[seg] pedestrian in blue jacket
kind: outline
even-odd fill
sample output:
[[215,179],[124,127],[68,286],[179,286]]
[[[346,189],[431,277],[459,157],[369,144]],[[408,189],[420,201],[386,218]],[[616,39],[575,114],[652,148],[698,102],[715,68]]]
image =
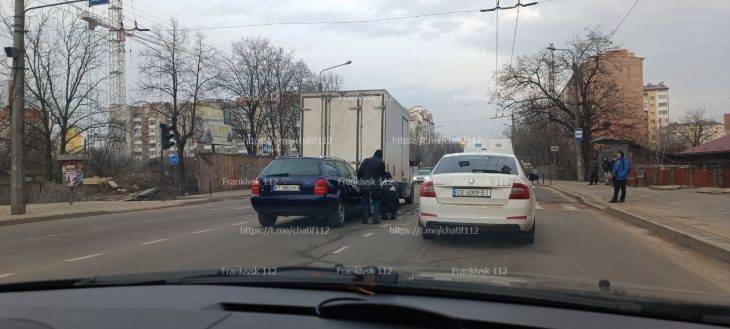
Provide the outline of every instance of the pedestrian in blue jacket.
[[[625,157],[623,151],[617,151],[617,158],[614,162],[613,167],[613,172],[614,192],[612,200],[610,201],[611,203],[620,202],[625,202],[627,181],[631,170],[631,166],[629,161]],[[621,193],[620,200],[618,197],[619,190]]]

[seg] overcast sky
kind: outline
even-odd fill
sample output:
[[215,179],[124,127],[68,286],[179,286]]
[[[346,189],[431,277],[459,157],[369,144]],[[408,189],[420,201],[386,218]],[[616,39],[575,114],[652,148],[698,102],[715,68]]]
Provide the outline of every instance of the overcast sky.
[[[315,71],[351,59],[353,64],[336,70],[344,77],[346,89],[388,89],[404,106],[423,105],[433,112],[438,130],[444,135],[491,136],[502,131],[507,121],[488,120],[496,113],[484,93],[494,86],[492,73],[495,67],[495,14],[475,12],[392,21],[352,24],[262,26],[207,30],[210,44],[226,52],[231,42],[246,36],[261,36],[269,38],[277,45],[293,50]],[[644,82],[663,82],[670,87],[670,111],[674,119],[687,109],[703,107],[715,118],[730,110],[730,0],[683,1],[675,0],[641,0],[614,36],[615,41],[644,59]],[[492,7],[495,1],[435,0],[409,1],[357,0],[349,1],[338,0],[254,1],[232,0],[124,0],[125,16],[135,18],[142,25],[153,25],[174,17],[190,28],[260,23],[373,19],[448,11],[469,10]],[[520,10],[515,56],[533,53],[551,43],[562,44],[587,27],[601,26],[610,32],[636,0],[553,0]],[[499,13],[499,64],[509,61],[513,38],[516,10]],[[128,71],[135,71],[140,44],[128,41]],[[129,72],[128,85],[132,87],[137,79],[136,72]],[[501,0],[502,5],[512,5],[518,0]]]

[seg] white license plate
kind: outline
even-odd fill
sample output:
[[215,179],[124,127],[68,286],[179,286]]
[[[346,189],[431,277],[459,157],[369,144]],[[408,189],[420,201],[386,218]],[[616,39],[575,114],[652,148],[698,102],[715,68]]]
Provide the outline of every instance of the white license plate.
[[282,192],[296,192],[300,191],[300,186],[298,185],[274,185],[273,187],[273,191]]
[[487,188],[454,188],[452,195],[454,197],[484,197],[488,198],[491,197],[491,189]]

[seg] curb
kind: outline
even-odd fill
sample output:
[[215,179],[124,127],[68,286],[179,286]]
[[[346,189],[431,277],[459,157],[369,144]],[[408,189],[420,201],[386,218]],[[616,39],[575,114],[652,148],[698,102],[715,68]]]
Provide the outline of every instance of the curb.
[[694,236],[661,224],[641,216],[629,213],[625,211],[608,206],[597,204],[574,192],[564,190],[551,185],[547,186],[574,199],[580,203],[601,211],[607,214],[618,218],[635,225],[649,230],[659,235],[669,239],[678,244],[698,251],[706,255],[725,262],[730,262],[730,251],[699,237]]
[[[223,201],[223,198],[207,198],[205,199],[184,200],[181,202],[176,204],[153,206],[143,208],[106,211],[93,211],[77,213],[71,213],[52,215],[39,216],[27,218],[6,220],[0,221],[0,227],[38,222],[74,218],[88,217],[112,214],[161,209],[183,206],[198,205]],[[138,202],[136,201],[124,201],[127,202]]]

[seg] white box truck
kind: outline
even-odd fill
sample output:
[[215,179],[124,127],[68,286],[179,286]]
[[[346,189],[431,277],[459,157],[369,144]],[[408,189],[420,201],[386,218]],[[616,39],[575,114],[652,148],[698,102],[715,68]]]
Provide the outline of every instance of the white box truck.
[[402,196],[409,204],[413,199],[413,187],[411,183],[411,172],[409,164],[409,115],[406,109],[385,90],[360,90],[305,93],[301,96],[302,110],[300,133],[302,156],[307,157],[328,156],[345,160],[357,169],[364,159],[372,156],[375,150],[381,149],[386,167],[400,187]]
[[464,148],[464,152],[488,152],[495,153],[514,154],[513,147],[511,139],[497,138],[469,137],[465,139]]

